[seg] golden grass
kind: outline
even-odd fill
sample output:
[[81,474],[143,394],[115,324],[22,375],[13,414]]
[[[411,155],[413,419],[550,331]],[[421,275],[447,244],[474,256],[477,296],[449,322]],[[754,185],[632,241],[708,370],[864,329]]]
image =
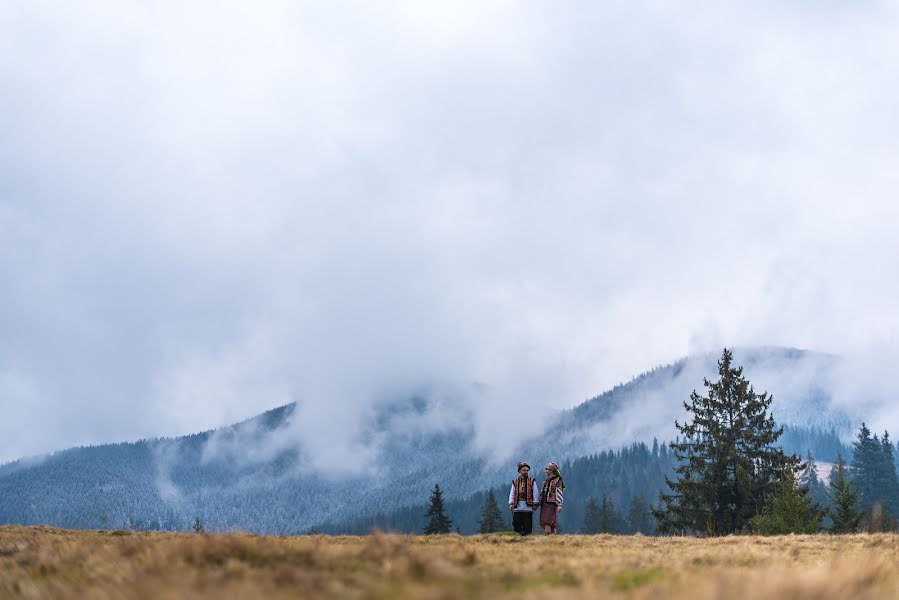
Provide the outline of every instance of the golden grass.
[[87,599],[176,598],[545,598],[549,595],[567,598],[653,598],[790,599],[899,598],[899,538],[895,535],[733,537],[713,539],[594,536],[519,537],[504,535],[461,537],[454,535],[430,537],[383,535],[364,537],[268,537],[245,534],[211,535],[81,531],[0,526],[0,598],[83,598]]

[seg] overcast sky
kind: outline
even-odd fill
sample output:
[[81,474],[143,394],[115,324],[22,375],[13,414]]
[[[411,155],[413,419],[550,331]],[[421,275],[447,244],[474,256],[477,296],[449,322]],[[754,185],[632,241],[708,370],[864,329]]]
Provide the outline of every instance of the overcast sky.
[[187,433],[230,422],[296,400],[310,440],[321,444],[355,429],[372,403],[440,389],[469,402],[483,432],[514,422],[523,405],[537,410],[571,406],[641,371],[689,353],[734,345],[787,345],[845,354],[898,355],[899,299],[899,5],[895,2],[611,2],[291,2],[174,2],[6,0],[0,4],[0,461],[74,445]]

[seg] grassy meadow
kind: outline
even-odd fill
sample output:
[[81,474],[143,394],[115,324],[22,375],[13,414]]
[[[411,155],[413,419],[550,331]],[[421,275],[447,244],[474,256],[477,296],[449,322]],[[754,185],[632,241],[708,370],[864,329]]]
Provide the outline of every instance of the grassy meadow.
[[564,598],[789,598],[794,599],[899,598],[899,536],[889,534],[840,536],[736,537],[708,539],[597,535],[522,538],[505,534],[467,537],[379,535],[363,537],[269,537],[246,534],[211,535],[60,530],[55,528],[0,526],[0,598],[310,598],[545,598],[547,593]]

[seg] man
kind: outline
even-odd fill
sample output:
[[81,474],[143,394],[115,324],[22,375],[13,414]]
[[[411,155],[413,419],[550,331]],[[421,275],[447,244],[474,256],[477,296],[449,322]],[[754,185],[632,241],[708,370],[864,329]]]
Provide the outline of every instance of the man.
[[529,476],[530,466],[524,462],[518,462],[519,477],[513,480],[509,498],[509,506],[512,513],[512,523],[514,531],[523,536],[528,535],[532,532],[533,524],[533,512],[539,504],[539,491],[535,480]]

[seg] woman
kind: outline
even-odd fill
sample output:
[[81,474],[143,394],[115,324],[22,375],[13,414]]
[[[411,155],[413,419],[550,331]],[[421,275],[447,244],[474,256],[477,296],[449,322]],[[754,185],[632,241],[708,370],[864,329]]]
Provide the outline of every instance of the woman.
[[564,484],[558,464],[554,462],[550,462],[545,468],[546,478],[543,483],[540,495],[540,524],[544,529],[544,533],[548,535],[556,533],[557,523],[557,514],[562,510],[563,498]]

